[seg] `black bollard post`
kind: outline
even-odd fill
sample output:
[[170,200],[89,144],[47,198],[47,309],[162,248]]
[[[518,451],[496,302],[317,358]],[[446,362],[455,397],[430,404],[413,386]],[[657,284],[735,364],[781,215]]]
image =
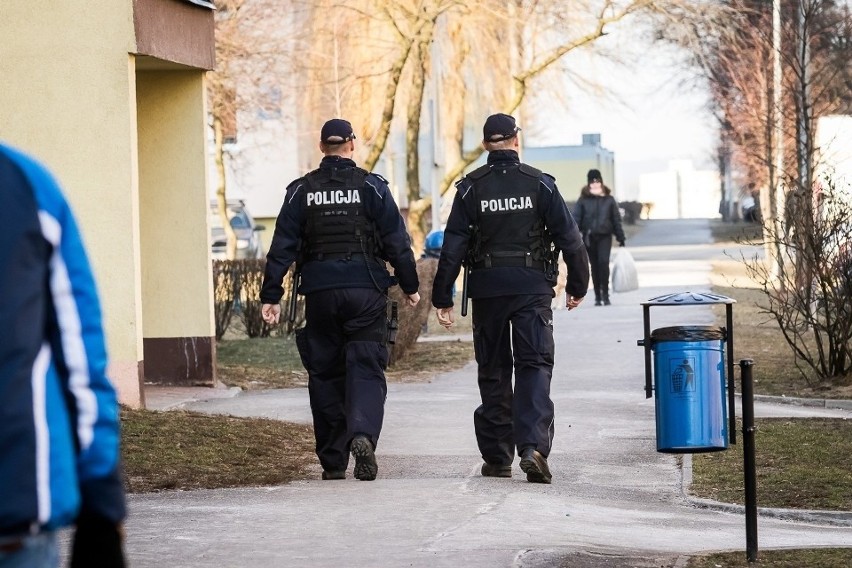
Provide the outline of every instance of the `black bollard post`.
[[750,359],[742,359],[740,363],[742,398],[742,418],[745,503],[747,561],[751,563],[757,561],[758,551],[757,507],[755,449],[754,402],[752,369],[754,362]]

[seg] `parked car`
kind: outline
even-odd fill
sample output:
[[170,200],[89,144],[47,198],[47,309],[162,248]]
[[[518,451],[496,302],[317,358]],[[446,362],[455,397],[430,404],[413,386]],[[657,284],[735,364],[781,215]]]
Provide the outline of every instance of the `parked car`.
[[[266,228],[262,225],[257,225],[247,210],[243,201],[239,200],[227,200],[227,213],[231,226],[234,230],[237,238],[235,259],[262,259],[265,255],[258,232]],[[211,221],[211,236],[212,258],[218,260],[227,259],[227,243],[225,231],[222,225],[217,206],[217,202],[213,199],[210,203]]]

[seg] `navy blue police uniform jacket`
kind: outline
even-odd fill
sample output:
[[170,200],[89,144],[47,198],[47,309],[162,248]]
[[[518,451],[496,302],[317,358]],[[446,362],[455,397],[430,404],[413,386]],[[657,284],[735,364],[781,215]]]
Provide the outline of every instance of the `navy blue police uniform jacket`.
[[[411,242],[402,218],[385,179],[374,173],[366,175],[363,196],[363,206],[368,217],[374,221],[378,237],[382,245],[383,255],[394,268],[394,275],[390,274],[384,264],[372,259],[361,258],[328,260],[307,260],[301,267],[301,282],[297,292],[304,294],[338,288],[378,288],[385,290],[398,283],[405,294],[417,293],[419,285]],[[282,282],[291,264],[297,260],[299,242],[306,217],[299,194],[309,190],[308,182],[302,177],[292,182],[287,188],[284,202],[277,219],[273,239],[268,253],[264,279],[260,296],[262,303],[277,304],[283,295]],[[357,164],[353,160],[336,156],[325,156],[321,162],[319,168],[355,168]]]
[[[556,186],[555,180],[552,176],[542,173],[538,187],[538,201],[543,219],[556,247],[561,251],[567,267],[566,293],[578,298],[583,297],[587,294],[589,276],[588,256],[579,230]],[[433,285],[432,302],[436,308],[445,308],[454,306],[452,289],[466,255],[471,234],[470,226],[476,222],[476,212],[479,204],[474,203],[473,180],[465,176],[456,185],[457,190],[445,231],[441,257]],[[554,294],[554,282],[547,279],[543,271],[534,268],[505,266],[473,270],[469,273],[468,296],[473,299],[525,294]],[[497,150],[489,153],[487,163],[491,168],[516,167],[521,164],[517,152],[510,150]]]

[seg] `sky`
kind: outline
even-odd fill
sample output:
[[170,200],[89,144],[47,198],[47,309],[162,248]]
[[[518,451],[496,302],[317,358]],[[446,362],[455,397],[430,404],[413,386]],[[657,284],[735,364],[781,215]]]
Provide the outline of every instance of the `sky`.
[[[603,47],[624,59],[623,64],[588,53],[573,53],[566,57],[566,65],[564,100],[540,100],[532,112],[532,129],[525,129],[526,141],[529,146],[580,145],[583,133],[600,133],[602,146],[615,153],[616,175],[614,189],[621,199],[632,199],[638,191],[639,173],[664,170],[671,159],[691,159],[698,169],[714,169],[715,121],[707,109],[707,95],[701,82],[690,78],[679,62],[680,57],[674,49],[658,44],[651,44],[632,29],[621,30],[613,28],[611,34],[602,40]],[[567,77],[577,75],[590,83],[603,85],[610,94],[602,98]]]

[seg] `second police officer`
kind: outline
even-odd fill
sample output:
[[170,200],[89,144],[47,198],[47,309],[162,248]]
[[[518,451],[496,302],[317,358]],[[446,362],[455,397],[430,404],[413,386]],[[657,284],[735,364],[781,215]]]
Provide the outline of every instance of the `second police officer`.
[[558,190],[553,177],[519,161],[519,129],[512,115],[496,114],[487,118],[483,130],[483,147],[488,153],[487,163],[460,180],[444,234],[443,248],[433,286],[432,301],[440,324],[448,328],[454,321],[452,287],[465,260],[469,274],[469,296],[472,301],[473,335],[481,403],[474,413],[474,425],[478,446],[483,459],[482,476],[510,478],[516,449],[529,482],[550,483],[552,476],[547,462],[554,431],[554,408],[550,393],[554,356],[552,300],[555,290],[557,253],[561,250],[567,267],[566,304],[569,310],[578,306],[587,292],[589,276],[588,259],[581,235]]
[[[345,479],[350,451],[355,458],[354,476],[360,480],[374,480],[378,470],[374,452],[382,427],[387,386],[384,373],[388,360],[387,290],[398,282],[412,307],[419,302],[419,284],[410,239],[398,208],[383,177],[359,168],[353,160],[355,135],[349,121],[332,118],[321,129],[320,149],[324,155],[319,168],[288,185],[268,255],[261,294],[264,321],[275,323],[279,320],[283,278],[294,261],[302,275],[298,291],[305,296],[305,327],[297,332],[297,346],[310,379],[308,385],[316,442],[316,452],[323,469],[322,479]],[[395,277],[386,270],[385,259],[394,267]]]

